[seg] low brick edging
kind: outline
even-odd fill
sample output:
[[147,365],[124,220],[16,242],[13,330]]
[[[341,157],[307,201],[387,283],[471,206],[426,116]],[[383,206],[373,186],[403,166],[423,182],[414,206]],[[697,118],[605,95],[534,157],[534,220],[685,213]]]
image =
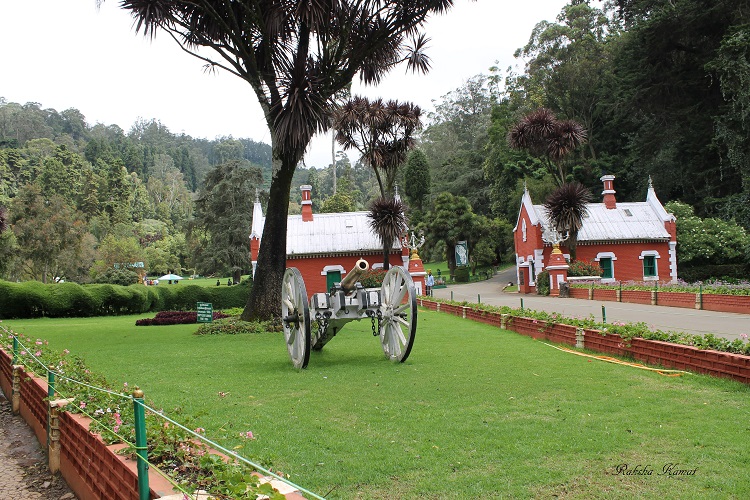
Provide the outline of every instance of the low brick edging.
[[[79,500],[139,500],[137,462],[118,454],[119,450],[126,448],[126,444],[107,445],[98,434],[88,431],[92,420],[84,415],[61,411],[59,418],[60,473]],[[47,381],[23,370],[20,374],[20,414],[33,431],[42,448],[47,452]],[[174,496],[182,500],[183,494],[175,494],[172,484],[152,468],[149,469],[150,498],[154,499]],[[0,348],[0,388],[10,401],[12,393],[12,357],[4,350]],[[305,500],[300,492],[281,482],[254,472],[263,483],[268,482],[289,500]]]
[[629,357],[639,361],[672,369],[685,370],[720,377],[730,378],[750,385],[750,356],[710,350],[699,349],[695,347],[639,338],[634,338],[628,343],[617,334],[603,333],[599,330],[575,328],[575,326],[522,317],[515,317],[492,311],[482,311],[472,307],[440,303],[427,299],[419,298],[420,306],[430,309],[485,323],[537,339],[584,348],[606,354]]
[[569,298],[619,302],[657,305],[695,309],[699,309],[717,312],[725,312],[745,314],[750,314],[750,296],[738,295],[725,295],[705,293],[700,294],[689,292],[661,291],[657,288],[653,290],[625,290],[593,288],[570,287]]
[[[89,431],[90,418],[81,415],[63,411],[60,414],[60,473],[79,500],[95,499],[132,500],[139,499],[136,461],[117,455],[116,451],[127,445],[106,445],[99,435]],[[20,375],[20,414],[34,432],[42,448],[46,451],[47,445],[47,382],[24,370]],[[0,386],[7,398],[11,400],[12,388],[12,357],[0,348]],[[151,498],[155,499],[174,492],[171,484],[156,472],[149,470],[149,479]]]

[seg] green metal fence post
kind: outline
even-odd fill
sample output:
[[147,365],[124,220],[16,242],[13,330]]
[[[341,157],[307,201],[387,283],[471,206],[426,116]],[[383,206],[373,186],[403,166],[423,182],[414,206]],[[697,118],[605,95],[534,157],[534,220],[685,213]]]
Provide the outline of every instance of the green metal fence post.
[[478,296],[478,304],[481,304],[481,297],[479,293]]
[[451,299],[449,300],[453,301],[454,299],[454,293],[455,292],[451,291]]
[[523,298],[520,298],[520,306],[522,312],[524,309],[524,305]]
[[136,445],[135,447],[138,458],[137,465],[138,479],[139,500],[149,500],[150,496],[150,492],[148,474],[148,466],[147,445],[144,402],[144,395],[143,391],[136,387],[133,393],[133,400],[135,416],[135,433]]
[[605,306],[603,303],[601,307],[602,311],[602,321],[605,325],[606,323],[606,313]]
[[13,339],[13,357],[12,364],[16,366],[18,358],[19,350],[19,345],[17,337],[14,334]]

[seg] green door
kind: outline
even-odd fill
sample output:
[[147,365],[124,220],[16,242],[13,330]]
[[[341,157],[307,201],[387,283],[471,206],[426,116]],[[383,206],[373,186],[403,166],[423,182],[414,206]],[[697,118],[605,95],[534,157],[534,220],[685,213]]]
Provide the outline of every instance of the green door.
[[327,290],[330,290],[333,285],[341,281],[341,272],[339,271],[328,271],[326,280],[327,286]]

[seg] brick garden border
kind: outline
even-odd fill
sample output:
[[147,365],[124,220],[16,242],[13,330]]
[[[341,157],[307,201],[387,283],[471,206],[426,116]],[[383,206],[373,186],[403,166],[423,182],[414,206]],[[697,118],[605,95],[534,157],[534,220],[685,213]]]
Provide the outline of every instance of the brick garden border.
[[571,287],[569,296],[572,298],[644,304],[707,310],[711,311],[750,314],[750,296],[736,295],[726,295],[703,293],[683,292],[652,290],[626,290],[594,288]]
[[[461,306],[420,298],[419,304],[428,309],[453,315],[495,326],[537,339],[584,348],[602,353],[633,358],[638,361],[667,368],[685,370],[719,377],[730,378],[750,385],[750,356],[703,349],[660,341],[637,338],[632,339],[629,344],[617,334],[603,333],[599,330],[578,328],[574,326],[522,317],[517,317],[467,306]],[[588,289],[570,289],[582,290],[588,294]]]
[[[107,445],[98,434],[89,431],[90,418],[81,415],[62,411],[60,415],[60,473],[75,494],[78,499],[139,500],[137,467],[135,461],[117,454],[117,450],[121,449],[127,445]],[[47,442],[47,382],[22,368],[20,375],[20,414],[35,434],[41,446],[46,452]],[[12,357],[0,348],[0,387],[7,398],[11,401],[12,389]],[[149,470],[150,497],[155,499],[174,493],[172,485],[157,473]]]

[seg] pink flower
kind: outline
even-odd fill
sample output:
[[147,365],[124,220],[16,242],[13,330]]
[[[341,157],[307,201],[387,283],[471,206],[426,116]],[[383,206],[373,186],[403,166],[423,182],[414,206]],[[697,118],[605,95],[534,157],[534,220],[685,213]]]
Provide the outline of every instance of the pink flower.
[[113,430],[116,434],[118,432],[120,427],[119,425],[115,425],[113,428]]
[[252,431],[247,431],[243,433],[243,432],[240,433],[240,437],[242,437],[246,439],[255,439],[253,434]]
[[230,393],[226,392],[221,392],[221,390],[218,394],[221,398],[225,397]]
[[41,356],[42,352],[41,354],[41,351],[36,351],[34,355],[37,357]]
[[201,434],[205,433],[205,429],[201,427],[199,427],[195,429],[195,432]]
[[81,409],[85,409],[87,404],[84,402],[80,402],[80,405],[79,405]]
[[743,334],[745,333],[741,334],[740,333],[740,338],[744,339],[742,340],[747,340],[748,338],[748,334]]
[[21,350],[20,353],[22,356],[26,355],[26,351],[25,350]]
[[38,340],[34,343],[37,345],[43,345],[43,343],[40,339],[36,339]]
[[63,354],[67,355],[68,354],[71,352],[67,349],[66,348],[63,352]]

